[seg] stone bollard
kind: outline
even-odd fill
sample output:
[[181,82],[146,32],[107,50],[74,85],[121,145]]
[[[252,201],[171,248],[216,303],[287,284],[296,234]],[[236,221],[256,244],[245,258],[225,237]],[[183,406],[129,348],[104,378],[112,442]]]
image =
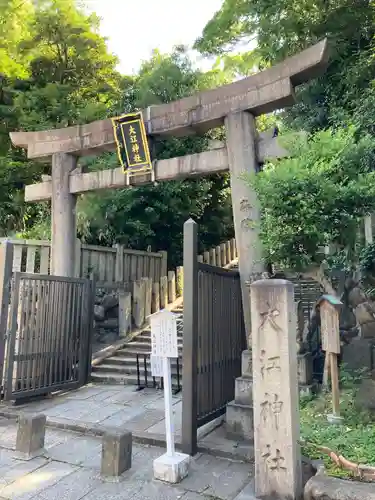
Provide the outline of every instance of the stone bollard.
[[19,458],[27,460],[43,454],[44,450],[46,416],[42,414],[21,414],[19,417],[17,434],[16,445],[16,451]]
[[102,442],[101,474],[103,478],[110,481],[114,481],[118,480],[122,473],[130,469],[132,461],[132,433],[130,432],[114,428],[106,430],[103,435]]

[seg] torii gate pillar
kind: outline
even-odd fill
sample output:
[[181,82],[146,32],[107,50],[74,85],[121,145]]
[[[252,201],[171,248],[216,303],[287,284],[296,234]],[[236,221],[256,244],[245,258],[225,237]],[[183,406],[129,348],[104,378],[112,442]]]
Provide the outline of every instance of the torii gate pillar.
[[248,283],[253,275],[260,273],[264,270],[261,245],[259,235],[260,209],[256,193],[243,178],[243,174],[255,174],[258,166],[256,147],[256,133],[254,117],[247,111],[229,114],[225,119],[225,123],[229,166],[231,183],[232,203],[237,248],[238,252],[245,325],[248,341],[251,333],[251,322],[249,302],[249,292]]
[[74,276],[75,269],[76,243],[76,196],[70,193],[70,173],[76,168],[77,160],[75,156],[64,153],[56,153],[52,155],[52,187],[51,210],[52,217],[51,238],[51,274],[61,276],[70,277]]

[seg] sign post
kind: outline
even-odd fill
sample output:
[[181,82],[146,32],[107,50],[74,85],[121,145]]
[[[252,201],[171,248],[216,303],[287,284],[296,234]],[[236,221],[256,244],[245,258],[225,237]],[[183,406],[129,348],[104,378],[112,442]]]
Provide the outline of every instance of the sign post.
[[155,460],[153,464],[154,474],[154,478],[171,483],[178,483],[188,474],[190,459],[190,455],[175,452],[173,421],[172,401],[171,367],[170,360],[178,357],[177,328],[177,318],[175,314],[168,311],[164,310],[152,315],[151,316],[151,335],[152,351],[151,353],[153,376],[160,376],[160,359],[162,362],[164,385],[165,413],[166,441],[167,451],[165,454]]
[[325,370],[328,376],[328,367],[330,367],[332,395],[332,414],[327,416],[328,422],[335,424],[341,424],[344,420],[340,415],[339,392],[338,357],[341,351],[339,328],[339,312],[342,305],[341,301],[335,297],[330,295],[323,295],[319,301],[321,323],[322,349],[326,353]]

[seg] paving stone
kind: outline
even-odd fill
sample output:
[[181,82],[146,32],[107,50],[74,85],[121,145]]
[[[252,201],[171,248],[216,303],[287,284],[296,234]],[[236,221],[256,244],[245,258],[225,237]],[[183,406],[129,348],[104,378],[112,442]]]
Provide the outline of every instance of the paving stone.
[[99,487],[102,483],[100,479],[99,473],[91,470],[81,469],[63,478],[57,483],[41,492],[38,496],[38,500],[79,500],[87,494]]
[[135,480],[130,480],[126,475],[129,471],[123,475],[120,482],[116,483],[102,483],[84,497],[84,500],[118,500],[133,499],[135,495],[139,492],[145,481]]
[[76,471],[78,469],[67,464],[56,462],[51,462],[43,467],[21,477],[9,485],[0,488],[0,497],[12,500],[28,500],[40,493],[49,486],[53,485],[66,476]]
[[138,417],[144,413],[144,408],[126,408],[128,409],[123,409],[115,414],[101,421],[100,425],[104,427],[118,427],[126,424],[130,420],[135,419],[133,418]]
[[114,397],[118,395],[120,391],[118,389],[116,390],[106,390],[99,393],[89,398],[92,400],[96,402],[104,402],[110,404],[111,404],[111,401],[108,401],[108,398]]
[[80,434],[74,434],[73,432],[63,431],[48,428],[46,429],[45,442],[45,449],[49,450],[52,447],[70,440],[75,436],[80,438]]
[[147,410],[138,416],[127,421],[126,425],[128,429],[133,432],[142,432],[156,424],[158,422],[164,419],[164,412],[156,410]]
[[240,441],[236,441],[227,439],[225,426],[223,425],[214,430],[206,436],[199,440],[199,445],[210,449],[214,455],[216,450],[219,453],[225,453],[229,456],[233,456],[237,459],[249,462],[250,461],[252,462],[254,458],[254,448],[252,443],[244,443]]
[[203,494],[200,494],[193,492],[188,491],[182,498],[182,500],[215,500],[211,497],[209,497]]
[[49,410],[60,404],[65,400],[59,397],[49,399],[45,399],[37,401],[30,402],[24,405],[20,405],[16,407],[18,412],[26,411],[29,413],[44,413]]
[[48,450],[48,454],[50,458],[73,465],[81,465],[92,456],[100,452],[101,448],[100,440],[87,436],[83,437],[78,436],[72,437],[64,443],[55,446]]
[[16,461],[8,468],[4,470],[0,470],[0,485],[3,486],[10,484],[19,478],[36,470],[46,465],[48,461],[40,456],[29,461]]
[[[177,403],[177,405],[173,406],[173,417],[174,431],[176,435],[181,434],[182,424],[182,406]],[[165,420],[164,418],[165,414],[164,412],[164,407],[161,411],[162,418],[154,425],[148,428],[147,427],[147,432],[155,434],[160,434],[165,435]],[[157,410],[152,410],[155,411]]]
[[235,498],[234,500],[257,500],[255,496],[254,489],[254,480],[251,480]]
[[145,484],[138,493],[134,496],[132,500],[175,500],[184,499],[186,491],[178,486],[174,486],[166,485],[161,482],[157,481],[153,481]]
[[[155,401],[151,401],[150,403],[146,403],[145,408],[147,409],[151,409],[160,410],[164,412],[165,406],[164,400],[164,396],[163,396]],[[181,395],[174,395],[176,396],[172,396],[172,404],[174,409],[175,409],[179,406],[183,407],[182,406],[182,402]]]
[[105,400],[106,403],[117,404],[123,404],[134,399],[134,398],[138,393],[136,392],[134,387],[130,386],[125,386],[119,391],[117,391],[117,394],[112,395],[108,396]]
[[[47,425],[48,423],[59,424],[62,428],[72,429],[72,426],[82,427],[84,425],[84,421],[83,421],[79,419],[74,419],[76,420],[61,417],[53,416],[51,417],[47,417]],[[75,431],[74,430],[74,429],[70,431],[71,432]]]
[[57,405],[51,409],[44,412],[47,417],[61,417],[74,420],[81,417],[86,413],[93,411],[101,405],[98,403],[87,401],[71,399],[72,400],[67,400]]
[[143,478],[147,477],[152,478],[153,476],[153,461],[157,458],[161,456],[165,453],[165,449],[160,448],[151,446],[143,446],[141,447],[133,446],[133,453],[132,477],[138,478]]
[[101,386],[102,387],[94,386],[87,386],[79,389],[75,391],[73,391],[67,394],[66,399],[71,400],[71,399],[84,400],[103,394],[103,393],[106,394],[109,388],[105,387]]
[[0,449],[0,467],[8,466],[13,464],[14,462],[14,451],[12,450]]
[[108,404],[104,404],[106,405],[101,404],[101,406],[92,411],[90,411],[82,415],[82,420],[86,423],[99,423],[121,411],[120,405]]
[[249,464],[232,463],[217,477],[213,477],[210,487],[203,492],[207,495],[223,499],[224,500],[231,500],[241,491],[251,478],[251,472]]
[[191,462],[189,476],[181,482],[181,486],[185,489],[199,493],[205,492],[211,485],[215,484],[215,480],[229,467],[227,465],[231,463],[226,460],[204,455],[202,455]]
[[15,450],[16,445],[17,431],[17,427],[18,426],[10,424],[9,426],[9,420],[8,422],[8,426],[6,427],[2,427],[1,429],[0,440],[0,447],[8,449]]

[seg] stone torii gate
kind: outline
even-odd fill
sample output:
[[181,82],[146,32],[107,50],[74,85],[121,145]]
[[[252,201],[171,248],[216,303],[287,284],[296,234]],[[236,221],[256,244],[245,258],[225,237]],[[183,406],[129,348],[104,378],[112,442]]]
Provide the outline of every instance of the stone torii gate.
[[[258,235],[260,213],[255,192],[239,178],[243,172],[252,173],[258,171],[258,165],[266,158],[279,157],[286,154],[278,144],[277,138],[256,133],[253,117],[291,105],[295,102],[294,87],[320,75],[325,71],[328,60],[328,41],[324,40],[292,57],[266,70],[230,84],[211,90],[207,90],[175,102],[150,107],[142,111],[148,136],[183,136],[202,133],[225,123],[226,143],[215,149],[197,154],[154,162],[155,181],[163,181],[188,178],[222,172],[230,170],[235,233],[239,256],[239,263],[247,332],[250,333],[250,310],[246,285],[252,274],[263,271],[262,253]],[[83,155],[96,155],[116,149],[112,123],[110,118],[85,125],[38,132],[14,132],[10,134],[14,145],[27,149],[28,158],[52,163],[51,177],[45,178],[43,182],[25,187],[25,201],[52,200],[52,274],[73,277],[75,266],[76,217],[75,212],[77,194],[103,189],[127,187],[127,179],[121,168],[84,173],[77,166],[77,160]],[[130,178],[132,186],[150,182],[150,174]]]

